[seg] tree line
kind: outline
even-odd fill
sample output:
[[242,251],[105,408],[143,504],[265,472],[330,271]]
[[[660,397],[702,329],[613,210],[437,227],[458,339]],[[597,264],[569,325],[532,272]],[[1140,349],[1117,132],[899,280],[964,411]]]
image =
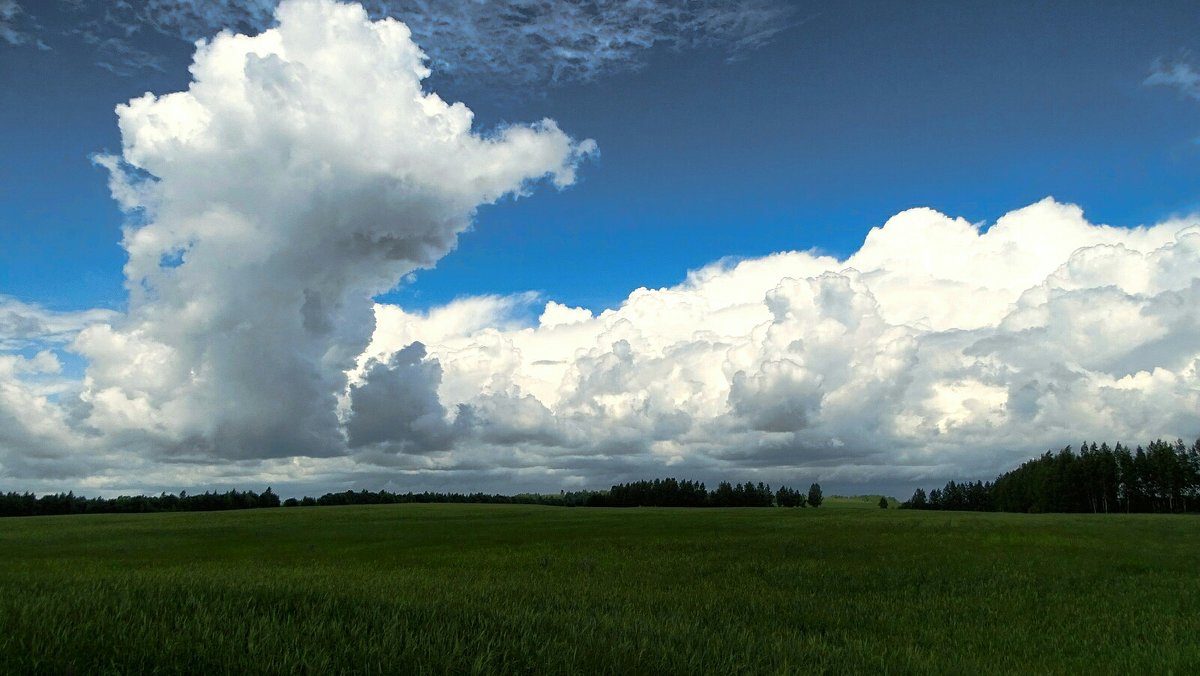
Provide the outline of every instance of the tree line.
[[823,500],[820,484],[813,483],[806,494],[783,485],[774,492],[768,484],[747,482],[741,484],[722,481],[710,492],[702,482],[665,478],[612,485],[608,491],[587,491],[563,495],[568,506],[609,507],[801,507],[819,507]]
[[279,497],[269,487],[263,492],[231,490],[223,493],[212,492],[190,495],[185,491],[177,495],[164,493],[158,496],[121,496],[114,498],[88,498],[76,495],[72,492],[37,496],[32,493],[0,493],[0,517],[59,515],[203,511],[217,511],[277,507],[281,504]]
[[[1200,510],[1200,438],[1189,447],[1180,439],[1173,443],[1160,440],[1133,449],[1121,444],[1094,443],[1049,451],[990,481],[949,481],[941,489],[918,489],[900,508],[912,509],[1026,512],[1194,512]],[[221,493],[213,492],[87,498],[70,493],[36,495],[32,493],[0,493],[0,517],[102,513],[128,513],[232,510],[253,508],[418,503],[534,504],[573,507],[819,507],[823,501],[820,485],[814,482],[806,493],[783,485],[773,492],[768,484],[720,482],[711,492],[703,482],[667,478],[615,484],[609,490],[564,492],[557,495],[420,492],[346,491],[283,501],[269,487],[262,492],[232,490]]]
[[328,493],[319,497],[290,498],[282,503],[284,507],[301,507],[343,505],[422,503],[531,504],[571,507],[628,507],[647,506],[670,507],[764,507],[775,506],[790,507],[819,506],[823,500],[819,484],[813,483],[807,494],[784,486],[775,491],[765,484],[721,482],[715,490],[709,491],[703,482],[667,478],[615,484],[609,490],[561,492],[557,495],[535,494],[508,495],[476,493],[470,494],[425,492],[419,493],[394,493],[387,491],[374,492],[365,490]]
[[177,495],[165,493],[158,496],[121,496],[114,498],[88,498],[69,493],[37,496],[32,493],[0,493],[0,517],[23,516],[237,510],[254,508],[423,503],[524,504],[572,507],[624,507],[647,506],[692,507],[790,507],[819,506],[823,499],[819,484],[813,483],[807,494],[784,486],[773,492],[766,484],[720,482],[716,490],[708,491],[704,483],[669,478],[618,484],[605,491],[561,492],[557,495],[527,493],[512,495],[478,493],[420,492],[396,493],[388,491],[351,490],[327,493],[318,497],[289,498],[282,502],[269,486],[264,492],[230,490],[223,493],[212,492],[190,495],[185,491]]
[[957,483],[950,480],[943,489],[933,489],[927,494],[920,488],[901,507],[918,509],[1023,512],[1158,513],[1193,512],[1200,510],[1200,438],[1189,447],[1181,439],[1171,443],[1160,439],[1132,449],[1117,442],[1112,448],[1106,443],[1082,443],[1077,451],[1069,445],[1057,452],[1049,451],[996,478],[994,482]]
[[[1192,512],[1200,510],[1200,438],[1190,446],[1157,440],[1133,449],[1120,443],[1082,443],[1077,451],[1069,445],[1057,452],[1049,451],[990,481],[949,481],[944,487],[927,492],[919,487],[900,507],[910,509],[1025,512]],[[264,492],[238,491],[127,496],[92,498],[66,494],[0,493],[0,517],[11,516],[237,510],[254,508],[413,503],[459,503],[534,504],[573,507],[791,507],[820,506],[823,500],[820,485],[814,482],[806,493],[783,485],[773,492],[768,484],[720,482],[711,492],[703,482],[667,478],[615,484],[609,490],[562,492],[558,495],[526,494],[509,495],[476,493],[346,491],[283,501],[268,487]]]

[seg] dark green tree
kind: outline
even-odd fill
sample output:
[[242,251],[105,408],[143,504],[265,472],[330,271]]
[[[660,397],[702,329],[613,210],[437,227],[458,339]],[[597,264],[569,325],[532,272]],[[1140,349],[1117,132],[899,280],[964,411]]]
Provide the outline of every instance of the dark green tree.
[[781,507],[804,507],[806,504],[806,496],[799,491],[786,486],[781,486],[775,495],[776,504]]
[[882,495],[878,504],[881,509],[887,509],[889,505],[887,498]]
[[279,507],[281,503],[278,495],[273,492],[270,486],[262,494],[258,496],[257,505],[259,507]]
[[928,509],[928,502],[926,492],[921,488],[916,488],[912,497],[908,502],[906,506],[912,509]]
[[716,507],[725,507],[736,506],[737,493],[733,487],[729,482],[723,481],[718,484],[717,489],[710,495],[711,499],[711,504]]
[[813,483],[809,489],[807,499],[808,504],[814,507],[820,507],[823,501],[822,491],[820,485],[817,483]]

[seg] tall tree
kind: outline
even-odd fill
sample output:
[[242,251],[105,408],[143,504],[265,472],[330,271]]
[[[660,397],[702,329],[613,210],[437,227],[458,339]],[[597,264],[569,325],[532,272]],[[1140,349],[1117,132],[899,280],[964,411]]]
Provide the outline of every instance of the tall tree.
[[814,482],[810,487],[808,492],[807,503],[814,507],[819,507],[823,501],[822,491],[819,483]]
[[928,502],[926,492],[921,488],[917,488],[908,503],[908,507],[914,509],[928,509]]

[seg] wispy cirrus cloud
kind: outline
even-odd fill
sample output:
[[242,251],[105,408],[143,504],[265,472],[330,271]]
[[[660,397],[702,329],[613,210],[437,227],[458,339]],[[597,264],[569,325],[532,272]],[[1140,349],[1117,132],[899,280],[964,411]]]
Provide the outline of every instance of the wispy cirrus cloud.
[[[429,57],[435,72],[448,77],[483,77],[508,83],[540,84],[590,80],[605,74],[640,68],[650,48],[688,49],[706,46],[722,49],[733,60],[767,43],[795,22],[795,7],[779,0],[618,0],[489,0],[465,2],[454,0],[367,0],[363,4],[372,18],[391,17],[403,21]],[[273,25],[275,0],[133,0],[106,6],[99,18],[112,34],[104,37],[127,41],[130,36],[149,30],[191,41],[210,38],[223,28],[252,35]],[[133,51],[127,69],[135,70],[146,65]],[[88,5],[66,0],[82,11],[88,11]]]
[[146,50],[138,48],[131,40],[118,36],[106,36],[90,28],[77,32],[84,41],[95,49],[95,65],[116,75],[123,77],[129,77],[148,70],[165,72],[164,59]]
[[99,309],[66,312],[50,310],[35,304],[26,303],[11,297],[0,295],[0,352],[63,345],[71,341],[82,330],[90,325],[113,320],[118,315],[114,311]]
[[1152,66],[1151,73],[1144,81],[1146,85],[1168,86],[1174,88],[1183,95],[1193,99],[1200,100],[1200,71],[1185,58],[1172,61],[1162,59],[1156,60]]
[[538,0],[510,0],[506,2],[443,2],[435,0],[409,0],[377,3],[377,11],[389,13],[408,23],[421,43],[425,45],[435,65],[451,74],[494,76],[528,82],[562,82],[594,79],[606,73],[639,68],[649,49],[658,45],[677,50],[711,45],[725,50],[731,59],[763,46],[793,22],[793,7],[773,0],[755,0],[683,2],[668,0],[610,2]]
[[37,35],[39,27],[35,20],[14,0],[0,0],[0,41],[14,46],[20,46],[31,45],[43,50],[50,50],[49,46]]

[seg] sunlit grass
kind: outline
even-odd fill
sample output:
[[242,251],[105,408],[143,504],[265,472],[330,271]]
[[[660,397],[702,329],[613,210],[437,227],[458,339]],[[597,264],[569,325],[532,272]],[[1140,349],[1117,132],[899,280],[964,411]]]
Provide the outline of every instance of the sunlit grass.
[[834,671],[927,672],[1196,673],[1200,666],[1200,520],[1179,516],[1006,515],[835,508],[817,509],[571,509],[521,506],[417,505],[265,510],[244,512],[27,518],[0,521],[0,672],[102,673],[185,672],[287,673],[335,671],[429,673],[697,673]]

